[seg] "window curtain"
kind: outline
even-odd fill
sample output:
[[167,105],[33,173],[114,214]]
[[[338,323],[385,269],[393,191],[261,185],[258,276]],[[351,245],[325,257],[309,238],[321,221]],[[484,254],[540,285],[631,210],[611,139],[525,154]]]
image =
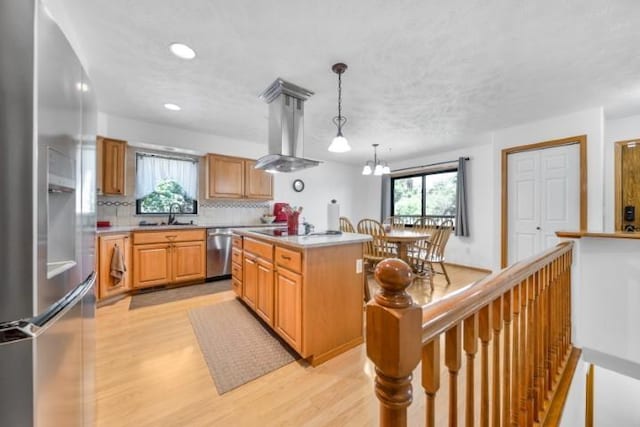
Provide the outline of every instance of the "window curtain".
[[456,204],[457,208],[456,210],[455,233],[456,236],[469,237],[468,209],[466,189],[466,161],[465,157],[460,157],[458,160],[458,164]]
[[141,199],[153,192],[158,184],[162,181],[168,179],[172,179],[179,183],[185,191],[187,196],[193,199],[197,199],[197,181],[198,177],[197,166],[197,162],[190,159],[183,160],[166,158],[158,156],[138,155],[136,163],[136,199]]
[[388,175],[383,175],[381,182],[381,222],[390,216],[391,216],[391,177]]

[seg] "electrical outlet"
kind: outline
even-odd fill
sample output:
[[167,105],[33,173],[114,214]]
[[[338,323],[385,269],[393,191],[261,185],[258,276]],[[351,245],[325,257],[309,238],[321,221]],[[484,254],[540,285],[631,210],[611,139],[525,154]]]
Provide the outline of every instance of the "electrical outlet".
[[357,259],[356,262],[356,273],[358,274],[363,272],[363,260],[361,259]]

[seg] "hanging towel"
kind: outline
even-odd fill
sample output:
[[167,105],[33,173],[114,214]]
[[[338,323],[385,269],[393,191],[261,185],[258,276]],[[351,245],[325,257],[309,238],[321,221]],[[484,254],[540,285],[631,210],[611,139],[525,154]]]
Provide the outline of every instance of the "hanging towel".
[[121,250],[118,245],[114,245],[113,250],[111,261],[110,272],[110,276],[115,279],[115,284],[118,284],[123,278],[124,274],[126,271],[126,267],[123,255]]

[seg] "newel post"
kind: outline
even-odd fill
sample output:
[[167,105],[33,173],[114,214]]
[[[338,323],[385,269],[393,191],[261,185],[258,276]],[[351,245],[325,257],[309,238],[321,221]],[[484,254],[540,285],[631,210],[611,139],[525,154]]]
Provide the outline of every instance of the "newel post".
[[412,298],[406,291],[413,279],[412,270],[406,263],[398,259],[386,259],[379,263],[375,270],[375,277],[381,288],[367,306],[366,340],[367,355],[375,365],[376,376],[375,381],[375,392],[380,402],[380,426],[389,427],[394,426],[407,427],[407,407],[412,403],[412,373],[421,359],[422,321],[422,308],[414,304]]

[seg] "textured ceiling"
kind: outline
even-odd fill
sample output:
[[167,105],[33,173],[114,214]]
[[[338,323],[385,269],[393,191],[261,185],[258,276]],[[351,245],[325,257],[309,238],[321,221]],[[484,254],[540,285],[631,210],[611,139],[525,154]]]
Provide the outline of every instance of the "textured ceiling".
[[[640,111],[640,3],[636,0],[443,1],[301,0],[245,0],[223,1],[201,0],[48,0],[48,4],[84,60],[98,94],[100,110],[117,115],[265,143],[267,132],[267,106],[256,96],[278,76],[316,92],[306,104],[305,126],[306,156],[358,162],[372,156],[371,143],[381,143],[381,153],[391,160],[465,144],[477,133],[601,105],[617,116]],[[354,148],[350,154],[331,154],[325,150],[336,131],[330,119],[336,114],[336,77],[329,67],[340,60],[350,66],[343,78],[343,110],[349,121],[343,131]],[[169,43],[184,42],[197,51],[197,59],[185,62],[168,53]],[[184,109],[176,113],[163,109],[164,102],[176,103]]]

